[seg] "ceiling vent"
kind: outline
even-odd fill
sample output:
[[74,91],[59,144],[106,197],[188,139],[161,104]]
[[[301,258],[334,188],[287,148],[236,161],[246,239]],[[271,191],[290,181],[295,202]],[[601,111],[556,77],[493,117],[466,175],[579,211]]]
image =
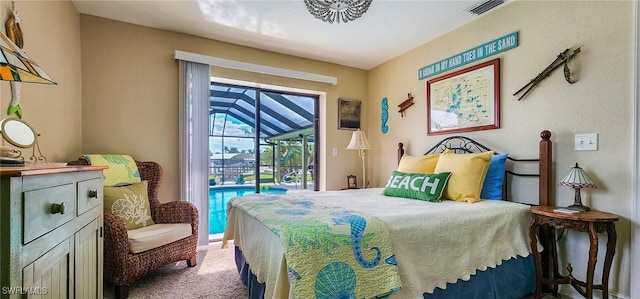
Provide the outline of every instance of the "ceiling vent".
[[486,1],[481,1],[473,5],[466,9],[464,10],[468,11],[473,14],[478,15],[482,14],[504,3],[504,0],[484,0]]

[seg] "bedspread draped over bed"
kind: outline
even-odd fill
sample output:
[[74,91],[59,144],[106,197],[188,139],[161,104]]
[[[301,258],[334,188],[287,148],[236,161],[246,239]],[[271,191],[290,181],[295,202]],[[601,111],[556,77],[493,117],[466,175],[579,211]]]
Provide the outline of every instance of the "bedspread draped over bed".
[[230,204],[232,208],[241,210],[248,215],[260,221],[279,237],[283,245],[288,274],[295,298],[373,298],[384,295],[400,288],[400,282],[388,232],[385,223],[379,219],[359,212],[329,205],[323,205],[319,202],[303,197],[290,197],[261,194],[255,194],[233,199]]
[[[437,288],[445,288],[448,283],[454,283],[459,279],[467,281],[476,271],[497,267],[502,261],[530,255],[528,231],[530,221],[529,206],[510,202],[486,200],[471,204],[445,200],[439,203],[384,196],[381,188],[322,192],[301,192],[278,196],[259,194],[252,198],[272,203],[278,201],[299,202],[336,211],[353,211],[382,220],[387,227],[401,282],[401,289],[392,293],[390,298],[422,298],[424,293],[432,293]],[[258,281],[266,283],[265,298],[309,298],[295,296],[290,289],[290,278],[296,275],[287,271],[289,260],[283,242],[263,223],[268,221],[250,215],[234,206],[235,198],[229,205],[227,225],[223,240],[224,247],[227,241],[233,239],[235,246],[240,248]],[[371,242],[363,243],[363,250],[379,245]],[[371,260],[374,255],[370,253],[365,260]],[[383,261],[388,257],[389,253],[381,256]]]

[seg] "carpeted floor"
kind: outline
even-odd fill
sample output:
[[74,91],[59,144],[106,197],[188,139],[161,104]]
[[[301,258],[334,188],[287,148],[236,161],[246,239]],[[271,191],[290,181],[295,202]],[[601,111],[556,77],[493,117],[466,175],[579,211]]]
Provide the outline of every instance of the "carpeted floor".
[[[240,280],[235,265],[233,243],[229,243],[229,248],[221,249],[221,242],[215,242],[204,248],[198,250],[197,266],[192,268],[187,267],[186,262],[183,261],[165,266],[148,274],[130,287],[129,299],[181,299],[185,298],[238,299],[244,299],[248,298],[247,290]],[[105,281],[104,288],[104,298],[114,299],[113,286]],[[542,299],[556,299],[550,295],[544,295]],[[532,295],[521,299],[532,299]]]
[[[212,243],[205,249],[198,250],[197,267],[189,268],[184,261],[168,265],[150,273],[138,281],[130,287],[129,298],[134,299],[148,299],[168,298],[172,299],[193,298],[225,298],[233,299],[248,298],[247,290],[240,280],[235,265],[233,243],[229,244],[229,248],[221,249],[221,242]],[[114,299],[113,286],[105,281],[104,288],[104,298]]]

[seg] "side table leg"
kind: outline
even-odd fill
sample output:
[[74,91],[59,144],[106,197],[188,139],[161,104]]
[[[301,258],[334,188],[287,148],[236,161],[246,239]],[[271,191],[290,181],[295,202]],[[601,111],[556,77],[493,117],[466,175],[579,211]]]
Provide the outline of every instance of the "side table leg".
[[608,299],[608,281],[613,258],[616,248],[617,236],[614,223],[608,224],[606,229],[608,238],[607,242],[607,246],[605,258],[603,267],[602,284],[602,294],[603,299]]
[[593,298],[593,288],[594,274],[595,264],[597,259],[598,245],[598,238],[596,230],[593,222],[589,222],[589,237],[590,241],[589,256],[587,272],[586,291],[585,298],[589,299]]
[[538,250],[538,241],[537,237],[539,229],[539,224],[537,223],[537,219],[535,215],[529,231],[530,237],[530,245],[534,261],[536,276],[536,284],[534,296],[534,299],[539,299],[541,295],[542,272],[541,259]]

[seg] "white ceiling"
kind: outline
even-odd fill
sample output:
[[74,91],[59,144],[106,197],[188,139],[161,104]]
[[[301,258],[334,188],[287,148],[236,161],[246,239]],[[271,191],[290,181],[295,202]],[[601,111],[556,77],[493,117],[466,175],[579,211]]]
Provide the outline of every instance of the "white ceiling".
[[[368,70],[390,59],[438,37],[479,17],[465,10],[479,1],[453,0],[373,0],[369,10],[359,19],[346,23],[326,23],[313,17],[307,10],[303,0],[175,0],[171,1],[129,0],[114,1],[88,0],[74,0],[73,2],[80,13],[151,27],[189,34],[246,46]],[[508,1],[496,8],[507,5]]]

